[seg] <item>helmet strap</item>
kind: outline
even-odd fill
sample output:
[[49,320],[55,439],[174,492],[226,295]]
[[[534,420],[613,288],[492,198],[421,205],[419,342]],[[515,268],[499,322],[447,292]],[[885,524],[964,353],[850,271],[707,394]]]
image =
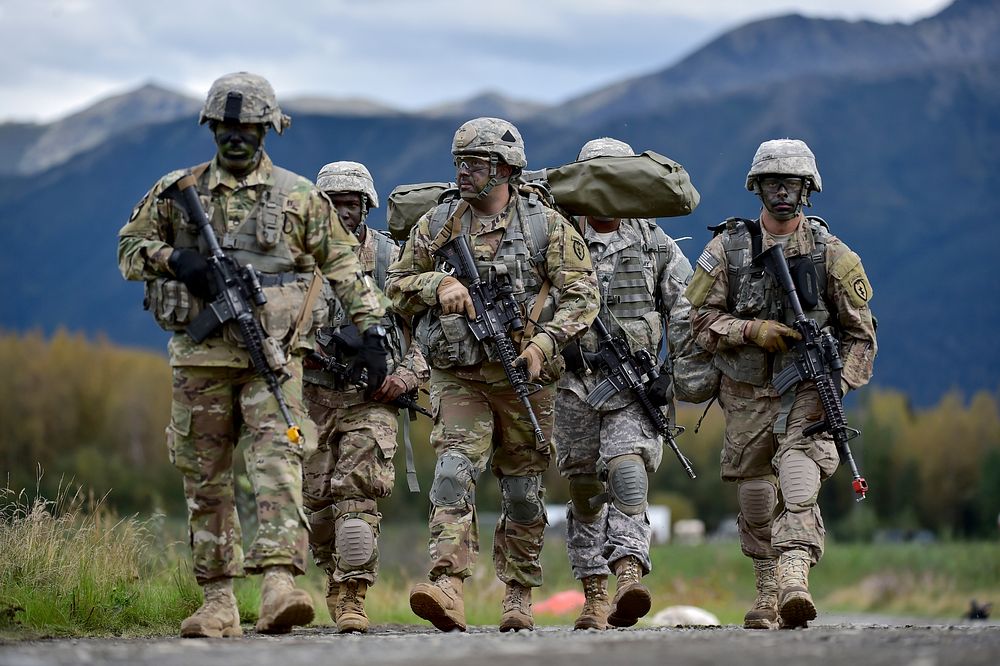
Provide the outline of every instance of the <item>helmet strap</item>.
[[494,187],[502,182],[508,182],[509,179],[500,179],[497,175],[497,170],[499,162],[497,155],[491,152],[490,157],[490,179],[480,192],[476,196],[477,199],[482,200],[486,198]]

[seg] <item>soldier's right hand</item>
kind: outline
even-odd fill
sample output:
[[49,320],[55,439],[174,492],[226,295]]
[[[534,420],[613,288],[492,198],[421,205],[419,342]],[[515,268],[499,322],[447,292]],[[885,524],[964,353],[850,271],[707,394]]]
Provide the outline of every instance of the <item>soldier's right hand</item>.
[[769,352],[788,352],[788,345],[785,338],[790,338],[796,340],[802,340],[801,334],[794,329],[777,321],[754,319],[747,324],[744,333],[745,338]]
[[168,259],[168,266],[174,274],[188,289],[194,295],[204,300],[208,300],[212,297],[210,281],[210,267],[206,259],[198,251],[191,249],[175,249]]
[[437,297],[443,314],[454,314],[463,313],[470,319],[475,319],[476,315],[473,303],[467,287],[456,278],[452,276],[446,276],[437,287]]

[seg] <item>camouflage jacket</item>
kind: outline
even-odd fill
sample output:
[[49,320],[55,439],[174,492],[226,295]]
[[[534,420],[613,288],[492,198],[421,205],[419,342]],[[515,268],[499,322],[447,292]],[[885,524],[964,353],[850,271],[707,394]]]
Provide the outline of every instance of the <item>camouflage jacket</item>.
[[[812,254],[817,246],[814,234],[823,232],[825,247],[825,286],[820,307],[829,314],[827,323],[833,327],[840,342],[844,367],[842,375],[849,387],[855,389],[867,384],[873,372],[873,363],[877,350],[874,321],[869,305],[872,290],[858,255],[836,237],[822,230],[815,230],[804,218],[785,245],[783,253],[786,258]],[[691,325],[698,343],[718,357],[720,353],[754,356],[764,352],[745,336],[746,321],[756,317],[771,318],[768,313],[781,313],[779,318],[790,325],[794,319],[779,288],[761,286],[757,295],[738,299],[757,301],[757,315],[750,312],[737,316],[731,312],[737,307],[729,303],[730,269],[725,247],[726,234],[737,230],[733,224],[710,242],[696,264],[695,273],[685,293],[692,305]],[[777,354],[768,359],[771,373],[758,382],[741,382],[747,391],[757,397],[778,395],[770,383],[771,376],[787,363],[787,354]],[[762,226],[762,250],[771,247],[777,242]],[[732,371],[720,365],[717,357],[716,362],[730,380],[736,381]],[[748,289],[758,290],[748,281]]]
[[[352,319],[363,330],[379,323],[385,312],[384,299],[362,275],[354,250],[358,242],[340,223],[330,202],[308,179],[297,176],[281,211],[282,243],[287,247],[296,266],[317,267],[330,283]],[[170,200],[158,196],[191,170],[179,170],[162,177],[134,208],[129,220],[119,232],[118,257],[120,271],[126,279],[151,282],[161,278],[174,279],[166,260],[170,253],[158,251],[172,248],[176,236],[191,232],[183,211]],[[219,238],[240,227],[275,184],[272,160],[264,153],[258,168],[241,180],[224,170],[214,158],[199,180],[199,192],[210,192],[210,196],[202,196],[202,202]],[[198,345],[180,329],[171,338],[168,348],[172,365],[247,367],[250,362],[246,351],[225,336],[211,336]],[[311,343],[311,336],[303,336],[302,346],[293,351],[300,352]]]
[[[554,209],[544,208],[547,225],[547,242],[542,260],[532,262],[524,261],[517,271],[531,271],[534,275],[531,281],[540,284],[547,280],[551,285],[550,297],[555,305],[551,317],[539,324],[530,340],[543,351],[546,366],[551,368],[561,364],[559,352],[569,341],[585,332],[597,314],[599,305],[599,291],[589,252],[576,229]],[[431,238],[430,226],[434,209],[417,221],[397,262],[390,266],[385,292],[397,310],[411,316],[441,317],[436,290],[447,274],[438,270],[439,262],[433,255],[432,242],[444,240]],[[498,216],[484,227],[472,221],[470,211],[464,215],[463,228],[470,231],[472,249],[477,262],[489,262],[495,257],[508,231],[518,219],[523,219],[525,202],[516,192],[512,192],[511,204]],[[490,382],[500,381],[505,377],[501,365],[494,361],[487,361],[477,365],[453,368],[456,374],[468,379]],[[531,298],[522,302],[525,321],[535,299]],[[446,225],[438,235],[450,234],[452,230]]]

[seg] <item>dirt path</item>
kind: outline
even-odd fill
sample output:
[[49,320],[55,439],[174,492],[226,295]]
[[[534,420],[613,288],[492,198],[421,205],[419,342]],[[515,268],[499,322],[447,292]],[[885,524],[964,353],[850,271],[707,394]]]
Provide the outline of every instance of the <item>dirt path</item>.
[[543,664],[547,666],[615,666],[625,664],[664,666],[678,664],[750,666],[757,664],[857,664],[867,666],[946,666],[994,666],[1000,662],[1000,624],[908,625],[897,620],[890,624],[855,622],[819,624],[806,630],[755,633],[735,627],[620,630],[607,632],[574,632],[564,627],[546,627],[528,634],[499,634],[493,627],[476,628],[466,634],[441,634],[420,626],[379,626],[368,636],[337,635],[331,628],[310,628],[284,637],[267,637],[249,633],[242,639],[218,640],[143,639],[131,640],[103,639],[35,641],[0,645],[0,666],[37,666],[95,664],[133,664],[139,666],[293,666],[403,664],[410,666],[483,666]]

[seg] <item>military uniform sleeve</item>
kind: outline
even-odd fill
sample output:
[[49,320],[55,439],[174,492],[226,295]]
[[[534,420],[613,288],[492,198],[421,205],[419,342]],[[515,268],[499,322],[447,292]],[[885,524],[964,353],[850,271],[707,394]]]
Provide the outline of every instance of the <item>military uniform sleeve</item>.
[[[395,369],[394,374],[402,379],[408,391],[413,391],[426,383],[430,376],[430,369],[418,343],[411,342],[403,359],[399,366]],[[408,339],[412,339],[410,326],[404,317],[397,315],[397,321],[403,335]]]
[[692,307],[691,324],[696,342],[707,351],[714,353],[717,349],[742,345],[746,343],[743,331],[747,321],[733,316],[727,311],[728,283],[727,264],[721,236],[717,236],[710,241],[696,263],[694,274],[684,293]]
[[690,347],[694,347],[694,341],[689,329],[691,305],[684,292],[693,275],[690,263],[675,241],[663,234],[661,238],[667,248],[665,261],[658,278],[656,298],[659,314],[668,320],[667,334],[669,354],[672,357],[688,352]]
[[435,264],[430,247],[432,240],[429,235],[431,212],[427,212],[411,230],[409,239],[396,262],[389,266],[386,282],[386,294],[397,311],[408,316],[416,315],[438,304],[437,288],[445,277],[445,273],[433,270]]
[[542,351],[547,362],[551,362],[554,356],[570,341],[586,332],[598,313],[600,305],[598,283],[587,245],[574,227],[556,211],[550,210],[548,214],[549,241],[546,256],[547,277],[558,295],[558,304],[552,320],[541,325],[538,332],[531,339]]
[[827,244],[827,265],[828,275],[826,296],[833,305],[837,319],[842,359],[844,363],[842,377],[851,389],[856,389],[867,384],[872,375],[874,358],[877,352],[877,344],[874,320],[869,304],[873,293],[859,256],[839,240],[835,239]]
[[371,279],[365,278],[355,252],[358,240],[344,228],[328,199],[307,180],[303,179],[286,201],[284,214],[287,228],[291,228],[289,245],[293,255],[306,254],[312,255],[321,273],[326,277],[349,317],[362,332],[379,323],[385,314],[387,303]]
[[164,190],[164,183],[171,180],[170,174],[154,186],[140,201],[133,210],[128,221],[120,230],[118,236],[118,261],[120,272],[126,280],[148,280],[172,275],[166,263],[173,248],[161,231],[170,226],[161,222],[162,209],[169,208],[167,204],[159,201],[157,195]]

